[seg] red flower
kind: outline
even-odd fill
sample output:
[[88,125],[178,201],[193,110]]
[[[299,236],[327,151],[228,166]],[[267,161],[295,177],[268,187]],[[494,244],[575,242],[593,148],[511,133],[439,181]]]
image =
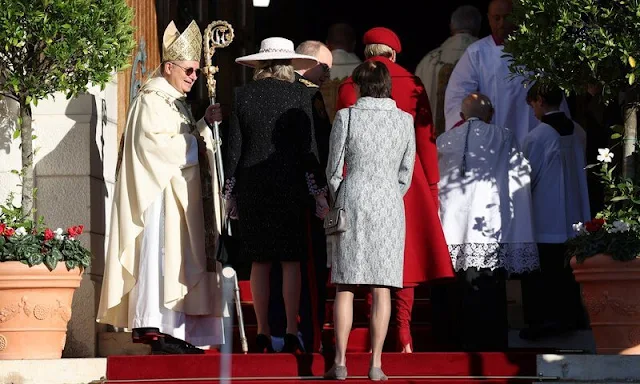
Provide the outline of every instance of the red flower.
[[5,236],[10,237],[14,235],[15,233],[15,229],[13,228],[6,228],[4,231],[4,235],[7,235]]
[[600,218],[597,218],[585,223],[585,229],[589,232],[596,232],[600,230],[603,226],[605,224],[605,220]]
[[83,233],[84,227],[83,225],[80,225],[76,227],[76,231],[77,235],[81,235]]
[[1,237],[4,233],[6,228],[6,224],[2,223],[0,223],[0,235]]
[[44,232],[44,240],[47,241],[48,241],[54,238],[54,233],[51,229],[47,228]]
[[67,228],[68,237],[72,238],[75,238],[77,236],[76,227],[71,227]]

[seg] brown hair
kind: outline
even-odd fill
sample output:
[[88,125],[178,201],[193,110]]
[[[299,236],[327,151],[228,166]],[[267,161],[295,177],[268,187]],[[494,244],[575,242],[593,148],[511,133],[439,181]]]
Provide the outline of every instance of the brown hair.
[[390,74],[385,64],[381,62],[373,61],[366,61],[354,69],[352,76],[354,83],[360,87],[360,97],[388,98],[391,96],[392,82]]

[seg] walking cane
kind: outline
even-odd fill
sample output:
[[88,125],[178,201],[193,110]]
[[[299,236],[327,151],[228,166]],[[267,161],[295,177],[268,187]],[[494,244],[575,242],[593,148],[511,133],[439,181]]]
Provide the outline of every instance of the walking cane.
[[[214,21],[205,28],[204,40],[203,45],[205,65],[203,72],[206,74],[208,93],[210,104],[215,104],[216,100],[216,85],[215,74],[219,71],[218,67],[212,65],[212,58],[217,48],[224,48],[230,45],[234,37],[234,32],[232,27],[227,21]],[[217,171],[219,190],[223,192],[225,185],[221,149],[221,142],[218,122],[215,122],[212,129],[215,149],[215,159]],[[234,270],[232,274],[234,282],[234,298],[238,321],[242,350],[246,354],[248,351],[248,345],[245,331],[243,315],[241,307],[240,296],[236,273]],[[230,233],[229,220],[225,213],[225,217],[222,224],[222,233]],[[225,267],[227,271],[232,270],[232,267]]]

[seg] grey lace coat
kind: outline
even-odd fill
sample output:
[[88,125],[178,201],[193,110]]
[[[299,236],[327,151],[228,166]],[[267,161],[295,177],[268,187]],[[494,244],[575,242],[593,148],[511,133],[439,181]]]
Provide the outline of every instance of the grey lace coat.
[[[396,107],[395,101],[388,98],[363,97],[350,109],[346,108],[337,112],[330,138],[327,177],[330,193],[337,205],[345,208],[349,226],[346,232],[328,236],[328,255],[331,261],[333,284],[357,284],[402,287],[405,237],[405,221],[403,197],[410,186],[415,158],[415,142],[413,118]],[[343,179],[343,167],[346,162],[348,169]]]

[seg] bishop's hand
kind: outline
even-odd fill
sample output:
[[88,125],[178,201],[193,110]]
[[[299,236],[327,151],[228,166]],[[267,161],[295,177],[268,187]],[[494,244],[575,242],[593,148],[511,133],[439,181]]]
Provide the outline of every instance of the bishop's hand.
[[222,121],[222,113],[221,108],[219,103],[217,103],[209,106],[206,111],[204,117],[206,122],[212,127],[214,123],[218,122],[218,123]]

